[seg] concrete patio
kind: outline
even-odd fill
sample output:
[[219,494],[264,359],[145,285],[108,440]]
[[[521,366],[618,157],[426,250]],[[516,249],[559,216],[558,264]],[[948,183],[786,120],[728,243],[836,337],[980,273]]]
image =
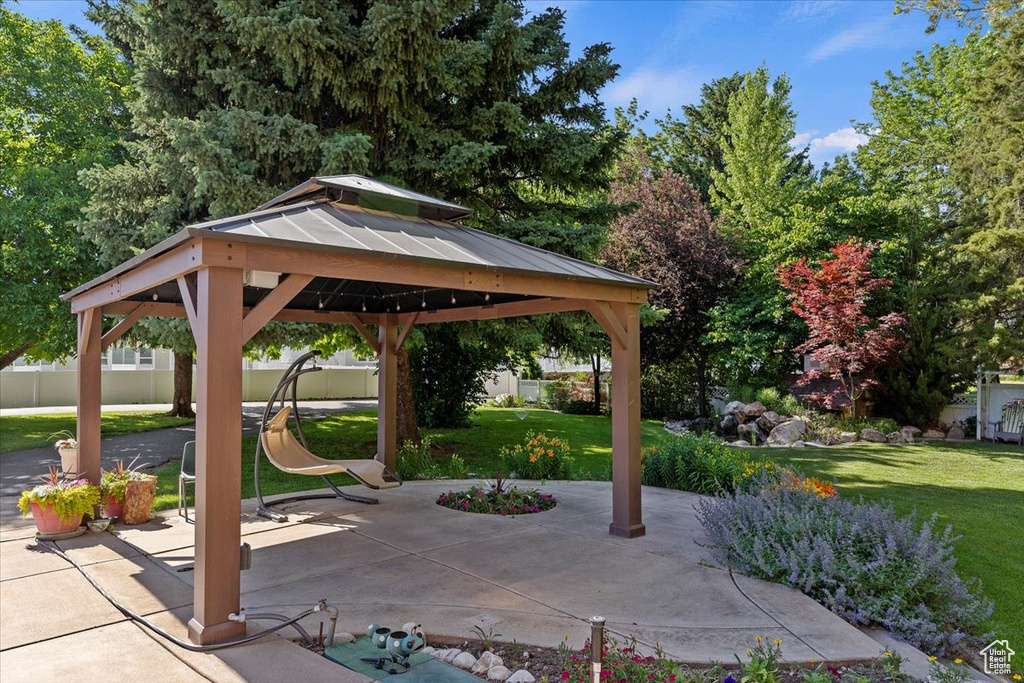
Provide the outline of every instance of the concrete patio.
[[[469,637],[473,626],[503,634],[501,639],[554,648],[565,638],[578,648],[589,636],[588,617],[604,615],[612,632],[652,648],[658,642],[669,656],[685,662],[731,661],[734,653],[746,651],[755,635],[781,639],[787,661],[868,659],[878,655],[879,644],[799,592],[732,573],[714,565],[701,545],[702,531],[693,510],[697,495],[646,487],[642,493],[647,536],[627,541],[607,534],[612,485],[604,482],[553,482],[542,486],[560,501],[553,511],[513,519],[456,512],[434,505],[437,494],[468,482],[414,482],[382,494],[380,506],[321,500],[291,504],[289,523],[276,523],[255,516],[252,500],[243,504],[242,535],[252,547],[252,569],[242,572],[242,604],[246,609],[295,615],[323,598],[340,609],[339,630],[360,633],[370,621],[394,626],[411,620],[422,623],[429,636]],[[5,522],[0,533],[0,663],[4,681],[54,680],[73,675],[78,680],[108,680],[111,673],[149,677],[155,680],[365,680],[275,635],[247,646],[206,654],[191,653],[150,635],[111,607],[74,568],[57,556],[32,549],[34,530],[31,519]],[[146,525],[119,528],[116,534],[90,534],[58,544],[114,596],[184,638],[192,599],[193,527],[169,511]],[[316,632],[320,618],[308,618],[307,629]]]

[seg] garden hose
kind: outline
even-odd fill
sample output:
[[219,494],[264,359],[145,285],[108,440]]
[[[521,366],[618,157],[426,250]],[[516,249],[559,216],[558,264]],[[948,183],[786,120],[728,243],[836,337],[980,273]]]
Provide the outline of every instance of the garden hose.
[[197,645],[177,637],[124,606],[113,597],[90,576],[80,564],[61,550],[55,545],[37,539],[37,545],[62,558],[75,567],[98,592],[119,611],[130,619],[165,639],[184,649],[195,652],[207,652],[229,648],[249,643],[271,634],[288,626],[295,628],[308,644],[312,644],[311,636],[296,622],[315,613],[317,608],[310,609],[290,619],[283,616],[263,613],[248,615],[247,619],[281,619],[285,621],[256,634],[227,642],[205,645]]

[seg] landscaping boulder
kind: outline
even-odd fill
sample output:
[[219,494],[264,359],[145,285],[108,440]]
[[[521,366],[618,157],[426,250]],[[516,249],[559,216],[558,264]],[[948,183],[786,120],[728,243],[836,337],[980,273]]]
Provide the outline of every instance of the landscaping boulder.
[[739,423],[735,415],[729,414],[721,419],[719,426],[722,436],[726,438],[735,437],[737,434],[737,428]]
[[729,415],[734,415],[740,411],[746,405],[740,401],[732,401],[725,406],[724,410],[724,414]]
[[498,666],[503,666],[503,662],[502,658],[488,651],[484,651],[470,671],[474,674],[486,674],[492,668]]
[[914,443],[916,437],[921,434],[921,431],[915,427],[904,426],[906,427],[901,428],[899,432],[902,436],[905,443]]
[[772,429],[767,439],[768,445],[788,445],[800,440],[806,432],[806,423],[801,419],[797,418],[781,424]]
[[965,434],[962,428],[958,426],[952,426],[948,431],[945,438],[952,440],[962,440],[965,438]]
[[508,683],[534,683],[535,680],[534,676],[524,669],[520,669],[511,675],[507,680]]
[[490,668],[487,673],[487,679],[491,681],[506,681],[511,676],[512,672],[506,667],[502,665],[497,665]]
[[751,445],[748,441],[739,439],[729,442],[729,445],[737,447],[750,447]]
[[925,431],[922,435],[924,439],[945,439],[945,433],[941,431],[933,429],[930,429]]
[[462,652],[450,662],[455,666],[467,670],[472,669],[477,662],[477,659],[470,652]]
[[353,634],[345,632],[335,634],[333,644],[341,644],[354,642],[356,638]]
[[890,444],[894,444],[901,445],[907,443],[904,435],[902,431],[895,431],[886,435],[886,442]]
[[886,443],[887,439],[886,435],[879,431],[873,428],[865,428],[861,433],[861,438],[866,441],[876,443]]
[[774,428],[788,420],[788,416],[782,416],[772,411],[765,411],[756,421],[759,426],[767,432],[771,432]]
[[760,433],[760,429],[756,423],[749,423],[745,424],[740,424],[737,429],[738,436],[743,440],[747,441],[753,445],[755,445],[763,441]]
[[737,411],[737,418],[742,423],[748,422],[761,416],[768,409],[761,403],[757,401],[746,405]]

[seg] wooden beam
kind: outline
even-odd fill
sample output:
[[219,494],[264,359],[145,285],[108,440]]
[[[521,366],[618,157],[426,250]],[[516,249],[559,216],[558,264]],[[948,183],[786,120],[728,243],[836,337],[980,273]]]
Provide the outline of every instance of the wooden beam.
[[487,320],[541,314],[586,310],[587,302],[579,299],[544,298],[524,301],[501,303],[492,305],[428,311],[400,316],[399,321],[403,323],[413,315],[418,315],[417,324],[474,320]]
[[100,309],[94,308],[78,313],[78,350],[76,376],[77,380],[77,432],[76,437],[78,444],[75,468],[76,476],[84,476],[92,483],[98,485],[100,481],[101,447],[101,381],[102,377],[101,354],[101,336]]
[[[378,314],[365,313],[331,312],[283,309],[272,320],[284,322],[297,322],[323,324],[352,324],[353,319],[363,325],[378,325]],[[147,313],[143,317],[149,316],[182,318],[187,317],[183,304],[168,302],[142,302],[147,308]],[[123,316],[131,312],[141,302],[127,301],[121,301],[103,307],[103,315],[112,316]],[[375,345],[377,342],[376,337],[369,333]],[[252,308],[243,308],[245,313],[251,312]]]
[[378,391],[378,437],[376,458],[392,471],[396,469],[397,453],[397,330],[394,316],[386,314],[381,317],[381,324],[379,330]]
[[119,301],[167,282],[175,280],[177,276],[194,271],[202,266],[202,251],[199,240],[193,240],[156,257],[111,280],[100,284],[75,296],[71,301],[72,312],[77,313],[81,311]]
[[193,329],[197,353],[197,383],[195,516],[194,615],[187,626],[192,642],[203,644],[223,642],[246,635],[246,624],[228,619],[240,606],[240,536],[242,358],[242,269],[212,267],[198,272],[196,324]]
[[105,351],[112,343],[116,341],[129,331],[131,327],[143,317],[147,315],[148,308],[146,303],[139,303],[132,308],[127,314],[102,336],[101,343],[101,351]]
[[[483,278],[481,273],[498,271],[486,271],[457,263],[445,264],[404,259],[373,252],[359,253],[317,250],[266,244],[250,243],[246,245],[244,268],[248,269],[309,274],[315,276],[458,290],[465,290],[467,280],[481,283],[480,291],[501,292],[540,296],[644,303],[647,299],[647,288],[584,280],[575,280],[549,275],[500,272],[501,278]],[[206,240],[228,238],[211,235]]]
[[[376,353],[381,354],[381,341],[368,330],[361,319],[352,313],[340,313],[339,316],[345,323],[351,325],[364,339]],[[384,315],[378,316],[378,321],[388,316]]]
[[402,348],[408,336],[415,326],[417,320],[420,316],[420,311],[413,314],[402,323],[402,328],[397,338],[395,350],[397,351]]
[[587,303],[587,307],[593,316],[609,336],[614,346],[624,349],[627,343],[627,333],[621,322],[613,311],[611,306],[608,302],[602,301],[591,301]]
[[186,274],[176,277],[183,302],[184,309],[194,334],[198,326],[197,299],[197,291],[196,278]]
[[313,277],[309,275],[297,275],[293,274],[288,276],[282,281],[262,300],[250,311],[243,318],[242,338],[243,344],[247,342],[275,316],[307,285],[312,281]]
[[642,521],[640,466],[641,458],[639,305],[618,302],[611,305],[609,313],[625,331],[625,345],[612,344],[612,381],[611,386],[612,442],[612,521],[608,530],[613,535],[632,538],[645,535],[645,527]]

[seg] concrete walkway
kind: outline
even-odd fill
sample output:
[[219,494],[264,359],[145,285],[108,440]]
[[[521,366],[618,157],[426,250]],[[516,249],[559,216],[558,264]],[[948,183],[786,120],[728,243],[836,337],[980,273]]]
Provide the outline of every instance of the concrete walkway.
[[[103,467],[109,469],[122,459],[126,466],[136,459],[135,468],[155,467],[171,460],[180,459],[184,444],[196,438],[194,424],[178,427],[104,438],[101,443]],[[14,506],[21,492],[37,484],[40,476],[45,474],[50,463],[60,465],[60,460],[53,448],[49,446],[0,454],[0,522],[17,513]],[[373,400],[359,400],[299,401],[303,419],[312,419],[329,415],[375,409],[378,402]],[[257,431],[265,403],[243,403],[243,433],[251,434]],[[166,412],[171,405],[104,406],[104,412],[131,411]],[[23,414],[57,414],[76,411],[74,407],[41,409],[33,408],[4,410],[2,415]],[[253,456],[250,452],[242,457]]]
[[[645,538],[626,540],[608,536],[611,492],[607,482],[552,482],[541,487],[560,501],[551,512],[512,518],[459,513],[435,505],[438,493],[464,487],[470,482],[415,482],[380,494],[381,505],[367,506],[341,501],[306,501],[290,505],[287,524],[256,518],[252,501],[243,504],[242,534],[253,550],[253,568],[242,573],[243,607],[294,616],[323,598],[341,609],[339,628],[359,634],[371,621],[391,626],[417,620],[429,636],[470,637],[474,625],[528,645],[556,646],[565,639],[578,649],[589,635],[588,617],[600,613],[620,638],[635,636],[646,649],[659,644],[671,657],[688,662],[728,661],[751,646],[754,635],[782,639],[783,656],[790,661],[868,659],[879,653],[880,645],[797,591],[737,575],[713,565],[702,546],[703,532],[694,514],[695,494],[644,488]],[[94,663],[103,680],[123,672],[156,680],[195,680],[196,675],[215,680],[361,680],[275,635],[267,642],[213,654],[194,654],[153,638],[122,617],[59,557],[31,550],[31,519],[0,526],[0,670],[5,680],[50,680],[73,675],[81,681],[83,657]],[[116,534],[92,534],[59,544],[113,594],[158,623],[182,634],[190,614],[194,528],[170,512],[146,525],[120,528]],[[317,631],[320,619],[308,618],[307,629]]]

